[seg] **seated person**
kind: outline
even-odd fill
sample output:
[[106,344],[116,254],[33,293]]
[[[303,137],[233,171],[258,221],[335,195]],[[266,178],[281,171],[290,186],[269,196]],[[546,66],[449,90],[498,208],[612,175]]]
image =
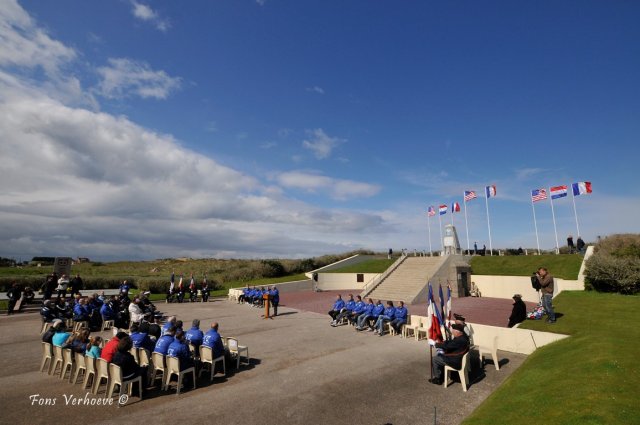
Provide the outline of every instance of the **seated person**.
[[508,327],[511,328],[517,324],[523,322],[527,317],[526,304],[522,301],[522,297],[520,294],[516,294],[512,297],[514,301],[512,312],[509,318]]
[[31,304],[32,304],[35,298],[35,294],[32,288],[28,286],[24,288],[23,293],[22,295],[23,299],[22,305]]
[[392,301],[387,301],[387,306],[382,313],[378,318],[375,324],[375,328],[376,328],[374,332],[380,336],[384,336],[384,324],[387,322],[391,322],[395,317],[395,308]]
[[203,339],[202,346],[208,347],[212,349],[212,354],[214,359],[224,355],[225,351],[224,345],[221,337],[218,332],[219,326],[217,322],[213,322],[209,331],[205,333]]
[[86,308],[86,303],[85,299],[80,299],[73,309],[73,320],[76,322],[89,321],[89,311],[87,307]]
[[361,296],[357,294],[354,306],[347,318],[350,323],[353,324],[355,323],[359,315],[360,315],[364,312],[366,305],[362,300]]
[[345,306],[345,304],[343,300],[342,299],[341,295],[337,295],[336,300],[332,308],[328,313],[332,319],[332,324],[334,323],[337,317]]
[[204,335],[202,331],[199,329],[200,321],[199,319],[194,319],[192,323],[192,327],[185,333],[185,337],[186,341],[194,346],[196,356],[199,356],[199,348],[202,343]]
[[111,363],[114,355],[117,350],[118,345],[121,339],[128,337],[127,333],[120,331],[110,340],[106,343],[101,352],[101,358],[109,363]]
[[395,311],[394,318],[391,322],[391,325],[397,334],[401,334],[402,326],[407,323],[407,316],[408,312],[406,307],[404,306],[404,302],[400,301],[398,306]]
[[378,322],[377,321],[380,316],[384,314],[385,307],[384,306],[381,301],[382,300],[378,300],[371,314],[367,319],[366,322],[370,331],[374,331],[374,324]]
[[89,342],[89,337],[90,331],[86,328],[84,328],[77,333],[70,336],[63,346],[63,348],[70,348],[74,353],[76,352],[84,355],[86,350],[87,345]]
[[154,342],[161,337],[162,333],[161,321],[161,317],[155,315],[154,319],[154,323],[149,324],[148,327],[148,333],[150,337]]
[[99,336],[94,336],[89,339],[89,343],[87,345],[85,355],[87,357],[93,358],[95,359],[100,358],[102,349],[100,347],[103,339]]
[[461,369],[462,363],[462,358],[469,350],[470,345],[468,336],[464,333],[464,326],[456,323],[451,326],[453,339],[444,342],[430,340],[429,343],[440,349],[437,355],[433,357],[432,368],[433,378],[428,381],[439,386],[443,383],[443,376],[444,366],[447,365],[457,370]]
[[64,345],[71,335],[71,333],[66,331],[66,326],[62,323],[61,323],[56,330],[52,338],[52,343],[54,346],[63,347]]
[[475,282],[472,281],[471,284],[470,295],[473,297],[481,297],[481,293]]
[[40,312],[43,322],[48,323],[52,322],[56,317],[55,313],[54,312],[51,308],[51,301],[49,300],[45,300],[41,309]]
[[72,318],[73,312],[70,306],[64,298],[57,298],[55,306],[55,313],[57,317],[63,320],[67,319]]
[[364,330],[364,325],[367,320],[372,316],[375,305],[372,299],[370,297],[366,306],[365,304],[364,310],[358,317],[356,320],[356,330],[360,331]]
[[238,298],[238,302],[239,304],[247,302],[247,298],[250,291],[249,285],[247,285],[247,287],[242,290],[242,294],[240,294]]
[[99,310],[102,317],[103,321],[110,320],[115,320],[115,313],[113,307],[113,302],[115,298],[113,295],[110,300],[102,304],[102,305]]
[[336,327],[340,321],[347,317],[351,315],[352,311],[355,309],[355,305],[356,303],[353,297],[353,294],[349,294],[349,300],[346,302],[344,307],[336,317],[334,321],[331,324],[331,326]]
[[175,326],[171,326],[157,341],[155,346],[154,351],[163,355],[167,355],[167,352],[170,345],[174,340],[174,335],[176,334],[176,330]]
[[134,356],[130,352],[133,345],[131,338],[126,334],[118,343],[116,352],[114,353],[112,363],[120,367],[122,379],[122,382],[133,379],[139,376],[146,376],[146,371],[147,367],[140,367],[135,360]]
[[143,348],[151,352],[155,349],[155,345],[151,339],[148,334],[148,324],[144,323],[143,324],[133,323],[130,328],[130,336],[132,340],[134,348]]
[[173,326],[175,328],[176,318],[175,316],[170,316],[167,320],[167,321],[162,328],[162,332],[164,335],[164,331],[165,332]]
[[140,323],[144,318],[144,314],[141,305],[141,300],[137,297],[129,304],[128,309],[131,324],[132,323]]
[[182,330],[177,331],[173,342],[169,346],[167,352],[167,356],[172,357],[177,357],[180,361],[180,369],[181,371],[194,366],[194,363],[188,346],[186,342],[185,335]]
[[64,323],[62,320],[58,319],[54,319],[52,322],[52,326],[45,332],[42,338],[42,341],[51,344],[53,344],[52,339],[55,334],[60,328]]

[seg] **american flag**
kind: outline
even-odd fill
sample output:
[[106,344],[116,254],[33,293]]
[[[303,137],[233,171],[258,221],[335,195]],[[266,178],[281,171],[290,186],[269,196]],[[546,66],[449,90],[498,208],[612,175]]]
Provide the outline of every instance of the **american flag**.
[[542,188],[543,189],[535,189],[531,191],[532,201],[536,202],[547,199],[547,194],[546,189]]
[[434,207],[433,206],[429,206],[428,209],[428,216],[431,217],[436,215],[436,212]]
[[467,202],[475,198],[477,198],[477,195],[475,191],[465,191],[464,194],[464,201]]

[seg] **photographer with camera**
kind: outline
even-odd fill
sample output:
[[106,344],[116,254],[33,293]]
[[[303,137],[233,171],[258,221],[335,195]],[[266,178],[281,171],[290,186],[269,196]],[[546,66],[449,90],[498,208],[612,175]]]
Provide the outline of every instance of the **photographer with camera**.
[[[535,274],[535,278],[542,294],[541,301],[542,305],[545,310],[548,317],[546,321],[551,324],[556,322],[556,317],[553,309],[552,302],[554,287],[554,280],[552,275],[548,273],[547,269],[541,266]],[[533,276],[532,278],[532,284],[533,282]]]

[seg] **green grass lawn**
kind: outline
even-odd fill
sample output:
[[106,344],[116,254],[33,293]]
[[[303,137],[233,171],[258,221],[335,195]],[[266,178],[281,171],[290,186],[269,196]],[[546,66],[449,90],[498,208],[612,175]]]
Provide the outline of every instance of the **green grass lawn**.
[[640,306],[640,297],[576,291],[562,293],[554,301],[555,311],[563,314],[553,326],[542,321],[526,321],[521,328],[569,334],[569,338],[538,349],[525,361],[523,365],[468,418],[462,423],[467,424],[515,424],[530,421],[547,424],[640,424],[640,404],[639,400],[640,364],[637,357],[640,347],[640,328],[637,323]]
[[576,280],[582,263],[583,257],[580,255],[570,255],[566,255],[516,256],[474,256],[471,261],[472,273],[478,275],[522,276],[529,276],[540,267],[546,267],[554,277],[571,280]]
[[374,259],[366,261],[356,264],[347,266],[333,270],[327,271],[327,273],[382,273],[394,263],[398,259],[396,258],[389,259],[383,258],[385,259]]

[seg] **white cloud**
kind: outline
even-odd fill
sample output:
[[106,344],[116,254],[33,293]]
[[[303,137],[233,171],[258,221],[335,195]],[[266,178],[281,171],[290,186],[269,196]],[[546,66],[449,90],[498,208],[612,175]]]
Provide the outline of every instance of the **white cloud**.
[[97,68],[97,72],[101,76],[101,80],[96,91],[104,97],[117,99],[130,97],[134,95],[146,98],[166,99],[171,93],[177,90],[181,87],[181,79],[178,77],[172,77],[162,70],[158,71],[151,69],[147,63],[130,59],[122,58],[109,58],[109,66]]
[[256,3],[261,6],[264,6],[265,5],[267,0],[256,0]]
[[265,149],[270,149],[276,147],[278,144],[276,142],[272,142],[268,141],[269,142],[265,142],[260,145],[260,148]]
[[155,11],[149,6],[138,2],[136,0],[132,0],[131,4],[133,7],[132,12],[135,17],[143,21],[151,23],[160,31],[165,32],[169,30],[171,26],[170,21],[167,19],[162,17]]
[[323,95],[326,92],[321,87],[317,86],[312,86],[314,87],[310,87],[306,88],[306,91],[311,92],[312,92]]
[[304,147],[312,151],[317,159],[325,159],[329,157],[334,149],[340,144],[346,142],[346,140],[335,137],[331,137],[326,134],[322,128],[311,130],[307,130],[308,138],[302,142]]
[[282,173],[277,176],[277,180],[283,187],[299,189],[314,193],[318,192],[327,193],[334,199],[339,200],[347,200],[353,198],[371,197],[379,193],[380,187],[377,185],[349,180],[333,178],[315,173],[300,171],[292,171]]

